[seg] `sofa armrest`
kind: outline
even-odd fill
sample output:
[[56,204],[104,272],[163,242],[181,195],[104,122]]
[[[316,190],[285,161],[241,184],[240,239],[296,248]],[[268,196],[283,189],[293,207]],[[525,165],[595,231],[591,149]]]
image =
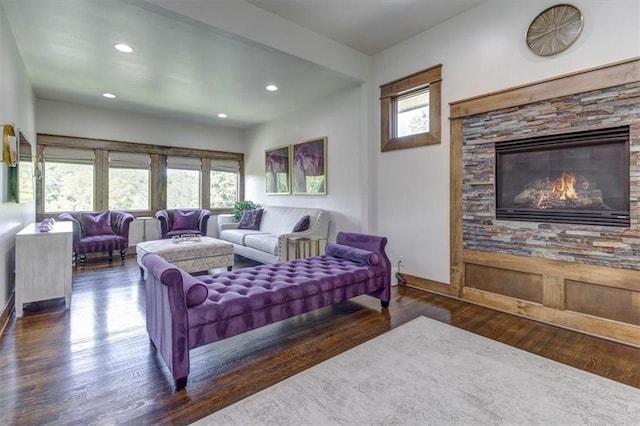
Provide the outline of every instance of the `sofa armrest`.
[[210,218],[211,214],[210,210],[202,209],[199,214],[198,223],[198,228],[203,236],[207,236],[208,226],[208,222]]
[[156,220],[158,218],[159,232],[159,238],[164,239],[169,230],[169,215],[167,210],[161,210],[155,213]]
[[378,267],[385,269],[384,289],[370,294],[377,297],[384,301],[389,301],[391,292],[391,264],[386,252],[387,238],[378,236],[353,233],[338,232],[336,239],[337,244],[345,245],[356,248],[373,252],[377,254],[380,260]]
[[330,216],[328,211],[321,211],[318,215],[313,223],[311,223],[309,229],[299,232],[293,232],[279,235],[278,238],[277,261],[286,260],[289,242],[289,238],[298,237],[307,237],[328,238],[329,222],[329,218]]
[[128,239],[129,237],[129,227],[134,218],[131,214],[125,212],[119,211],[111,211],[111,225],[114,232],[119,235]]
[[238,229],[239,225],[239,223],[222,223],[224,224],[220,224],[220,232],[230,229]]
[[185,274],[180,270],[155,254],[148,254],[143,257],[142,261],[148,272],[145,288],[146,300],[146,320],[147,330],[154,345],[164,359],[174,378],[177,388],[184,387],[189,371],[189,359],[188,322],[187,305],[184,288]]
[[73,250],[75,254],[78,250],[78,248],[82,230],[79,220],[69,213],[65,212],[58,216],[58,220],[63,221],[71,221],[73,229]]

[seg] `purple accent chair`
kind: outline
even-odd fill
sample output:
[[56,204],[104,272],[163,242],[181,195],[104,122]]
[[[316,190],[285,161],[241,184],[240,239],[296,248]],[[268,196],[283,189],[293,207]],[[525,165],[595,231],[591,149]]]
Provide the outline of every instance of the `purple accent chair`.
[[[208,221],[211,215],[211,211],[204,209],[167,209],[160,210],[154,215],[158,219],[160,230],[160,239],[166,239],[171,238],[176,235],[191,234],[206,236],[207,234]],[[181,215],[180,221],[176,219],[178,215]],[[179,222],[180,226],[175,226]]]
[[58,219],[62,221],[71,221],[73,225],[73,262],[75,266],[79,255],[80,258],[80,266],[85,267],[87,253],[108,252],[110,262],[113,250],[120,250],[121,262],[124,262],[129,242],[129,227],[134,218],[131,214],[119,211],[101,211],[99,212],[66,212],[59,215]]
[[151,341],[172,373],[177,391],[185,387],[190,368],[189,350],[298,315],[365,294],[378,298],[383,308],[389,307],[390,296],[391,266],[385,251],[387,238],[369,235],[339,232],[334,246],[334,255],[329,254],[224,272],[209,276],[192,276],[153,253],[145,255],[142,260],[148,272],[145,288],[146,300],[146,325]]

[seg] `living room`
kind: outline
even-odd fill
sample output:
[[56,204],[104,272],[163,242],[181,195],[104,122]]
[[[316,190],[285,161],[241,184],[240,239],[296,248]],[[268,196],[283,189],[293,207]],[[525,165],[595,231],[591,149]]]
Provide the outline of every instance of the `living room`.
[[[584,15],[584,29],[574,45],[560,54],[542,58],[529,51],[524,40],[526,29],[535,16],[555,1],[521,2],[488,0],[411,38],[372,55],[368,55],[318,35],[243,1],[221,7],[212,2],[191,7],[184,2],[156,1],[151,3],[257,43],[298,57],[338,72],[355,83],[350,87],[289,114],[252,127],[240,128],[208,125],[146,114],[129,112],[35,96],[7,15],[0,9],[0,61],[2,68],[0,122],[15,123],[34,145],[39,133],[244,153],[245,198],[263,204],[324,208],[331,211],[330,240],[339,230],[384,235],[389,239],[388,251],[394,266],[402,257],[402,272],[441,285],[451,284],[450,130],[448,105],[452,102],[635,58],[640,56],[640,7],[635,0],[608,1],[584,0],[572,2]],[[437,64],[443,64],[441,143],[424,147],[380,153],[380,85]],[[320,136],[328,137],[328,194],[322,197],[265,195],[264,186],[264,150]],[[35,219],[35,203],[17,204],[9,199],[7,166],[3,165],[0,181],[0,252],[4,253],[0,265],[0,307],[7,312],[13,290],[15,233]]]

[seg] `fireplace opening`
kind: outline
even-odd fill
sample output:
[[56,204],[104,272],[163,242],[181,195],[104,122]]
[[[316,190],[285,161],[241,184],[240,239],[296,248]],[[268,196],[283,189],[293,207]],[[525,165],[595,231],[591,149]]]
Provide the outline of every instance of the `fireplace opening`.
[[629,126],[622,127],[531,138],[497,143],[495,147],[496,155],[496,219],[539,222],[573,223],[594,225],[630,227],[629,198]]

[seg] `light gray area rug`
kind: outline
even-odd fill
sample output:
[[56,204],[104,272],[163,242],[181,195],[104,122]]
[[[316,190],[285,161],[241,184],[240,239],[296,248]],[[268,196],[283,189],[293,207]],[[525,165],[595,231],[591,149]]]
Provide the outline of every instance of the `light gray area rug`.
[[420,317],[213,414],[196,423],[202,425],[347,425],[503,424],[570,425],[580,424],[615,425],[640,424],[640,390],[576,369],[424,317]]

